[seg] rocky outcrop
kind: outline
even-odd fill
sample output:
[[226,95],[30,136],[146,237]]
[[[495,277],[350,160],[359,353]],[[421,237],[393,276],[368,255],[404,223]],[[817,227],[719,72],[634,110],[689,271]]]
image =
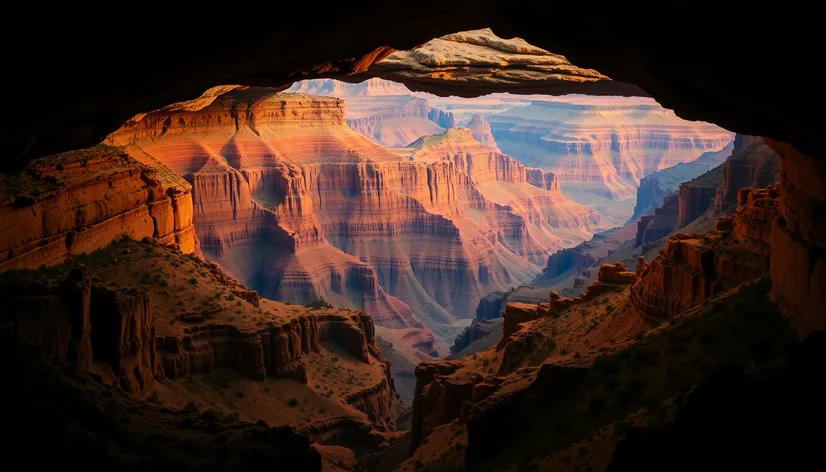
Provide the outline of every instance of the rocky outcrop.
[[415,96],[404,85],[381,79],[373,78],[360,83],[352,84],[330,79],[318,79],[296,82],[286,91],[323,97],[333,97],[345,99],[346,103],[345,119],[349,127],[380,145],[391,147],[404,147],[423,136],[440,133],[447,128],[455,127],[456,123],[452,113],[429,106],[427,99]]
[[631,288],[631,301],[642,315],[657,319],[668,318],[696,305],[713,296],[742,283],[768,273],[771,252],[770,241],[772,222],[777,214],[779,192],[771,185],[765,189],[741,189],[738,195],[739,205],[735,215],[716,221],[716,230],[704,235],[677,233],[667,239],[665,249],[648,264],[641,259],[637,266],[637,279]]
[[187,327],[181,335],[158,337],[159,354],[167,377],[171,379],[207,373],[222,367],[230,367],[254,379],[262,380],[268,376],[294,379],[306,384],[307,378],[303,355],[319,349],[320,336],[316,316],[309,315],[281,324],[276,324],[256,330],[246,330],[229,323],[211,323]]
[[499,318],[504,308],[506,299],[508,292],[493,292],[480,299],[479,303],[477,307],[475,319],[480,320],[484,319]]
[[[580,188],[613,198],[624,198],[631,195],[642,178],[657,171],[682,163],[696,160],[705,152],[722,150],[732,140],[732,134],[714,125],[683,120],[650,99],[617,97],[588,97],[550,98],[535,100],[527,107],[518,107],[488,117],[494,138],[503,152],[516,157],[526,165],[552,171],[562,184]],[[658,124],[650,125],[655,116]]]
[[158,369],[155,348],[154,317],[145,292],[134,289],[111,289],[91,282],[91,278],[82,267],[72,271],[60,285],[53,286],[47,282],[37,281],[19,286],[5,285],[5,289],[13,291],[6,294],[9,308],[3,312],[3,321],[10,324],[12,336],[28,346],[40,348],[46,356],[76,365],[79,370],[89,370],[96,361],[109,368],[119,387],[129,394],[140,395],[151,390],[156,377],[163,378],[163,371]]
[[[467,128],[452,128],[442,134],[418,139],[407,148],[391,152],[358,135],[344,124],[347,120],[342,100],[276,93],[270,90],[242,87],[211,95],[195,104],[173,107],[138,117],[109,138],[114,143],[123,144],[135,154],[187,177],[194,185],[195,225],[205,253],[266,297],[299,304],[320,296],[334,305],[369,312],[380,326],[392,328],[423,328],[422,319],[437,331],[448,332],[455,317],[472,317],[482,295],[531,280],[550,251],[590,236],[589,228],[599,224],[597,213],[564,197],[550,174],[542,173],[531,185],[527,167],[478,143]],[[205,153],[203,149],[220,149],[220,153]]]
[[421,445],[423,439],[436,427],[446,423],[458,417],[466,401],[470,400],[472,396],[473,386],[472,382],[450,382],[447,376],[453,373],[461,367],[460,362],[450,361],[424,362],[417,365],[415,370],[416,380],[416,388],[412,407],[411,454]]
[[714,210],[719,214],[731,213],[737,204],[737,195],[740,189],[748,187],[761,188],[771,183],[776,182],[779,178],[777,153],[763,142],[760,137],[746,136],[737,134],[734,143],[734,149],[730,158],[726,160],[722,168],[721,184],[717,190],[714,200]]
[[435,123],[442,128],[448,129],[456,127],[456,120],[451,112],[446,112],[437,108],[429,108],[427,112],[427,116],[429,120]]
[[639,184],[634,212],[629,222],[637,220],[643,215],[652,212],[662,201],[668,195],[677,191],[682,183],[687,182],[711,170],[724,162],[732,153],[735,146],[731,143],[719,151],[712,151],[704,153],[695,161],[682,163],[653,173],[642,178]]
[[722,182],[722,168],[716,168],[690,181],[681,184],[678,191],[678,213],[675,228],[682,228],[702,215],[712,204],[718,189]]
[[164,175],[135,161],[118,148],[102,145],[88,150],[65,153],[41,160],[24,174],[4,177],[0,199],[0,271],[16,269],[35,269],[43,265],[56,265],[73,255],[93,252],[126,234],[134,238],[153,237],[164,243],[175,244],[184,252],[196,252],[198,247],[192,224],[191,187],[182,179]]
[[559,181],[552,172],[544,171],[540,169],[530,168],[526,168],[526,178],[528,182],[537,187],[545,189],[550,191],[555,190],[560,190],[560,186]]
[[[491,132],[490,124],[479,114],[473,114],[466,127],[471,130],[472,135],[475,140],[492,149],[498,152],[499,150],[495,140]],[[541,187],[544,185],[536,185]]]
[[780,171],[778,216],[772,223],[770,235],[772,295],[793,321],[803,337],[811,331],[826,330],[826,316],[823,309],[826,304],[826,228],[823,217],[826,213],[826,191],[823,184],[826,179],[826,168],[822,163],[784,143],[766,139],[766,143],[780,155]]
[[474,319],[470,325],[456,337],[450,349],[451,355],[459,354],[475,341],[487,338],[497,332],[500,324],[498,320],[493,320],[482,318],[480,319]]
[[[547,86],[552,84],[562,90],[574,90],[574,84],[603,93],[630,94],[642,94],[634,87],[616,83],[594,70],[576,67],[564,57],[533,46],[520,38],[504,39],[497,36],[488,28],[449,34],[433,39],[415,49],[394,52],[371,67],[368,74],[391,80],[405,82],[418,89],[445,91],[439,83],[450,82],[453,75],[474,76],[475,95],[485,94],[484,90],[495,91],[503,84],[509,84],[522,89],[522,93],[529,93],[543,84]],[[440,93],[440,95],[467,95],[460,87],[451,87],[451,93]]]
[[443,123],[447,120],[434,119],[433,112],[428,105],[426,100],[408,95],[400,96],[364,97],[346,97],[346,124],[355,131],[383,146],[394,147],[404,147],[422,136],[439,133],[451,123]]
[[680,199],[678,194],[672,194],[663,199],[662,205],[656,208],[653,214],[649,215],[643,215],[637,223],[637,229],[634,247],[640,247],[651,243],[671,234],[675,230],[679,212],[679,205]]
[[497,350],[503,349],[511,340],[511,336],[519,330],[521,324],[532,321],[549,315],[549,308],[548,304],[529,304],[518,302],[512,302],[507,304],[502,315],[504,321],[502,338],[497,345]]
[[550,256],[545,271],[545,275],[550,278],[553,278],[563,274],[572,269],[579,273],[584,269],[591,266],[596,262],[596,258],[591,254],[584,251],[582,247],[574,247],[576,248],[565,249],[558,251]]

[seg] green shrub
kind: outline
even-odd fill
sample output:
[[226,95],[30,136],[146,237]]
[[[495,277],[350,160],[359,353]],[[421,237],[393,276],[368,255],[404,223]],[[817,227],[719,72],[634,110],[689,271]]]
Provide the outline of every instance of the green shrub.
[[317,298],[313,298],[308,301],[304,306],[313,309],[332,308],[332,305],[323,298],[319,297]]
[[237,411],[233,411],[235,412],[228,413],[223,416],[222,421],[226,423],[230,423],[239,421],[240,417],[240,415]]
[[413,465],[415,470],[419,470],[423,468],[424,464],[423,463],[420,459],[416,459],[413,463]]
[[236,396],[239,398],[243,398],[245,395],[244,391],[240,390],[236,392]]
[[287,400],[287,405],[290,407],[294,407],[298,405],[299,403],[299,401],[294,397],[292,397]]
[[191,413],[199,413],[200,409],[197,404],[193,401],[189,401],[184,407],[184,411]]

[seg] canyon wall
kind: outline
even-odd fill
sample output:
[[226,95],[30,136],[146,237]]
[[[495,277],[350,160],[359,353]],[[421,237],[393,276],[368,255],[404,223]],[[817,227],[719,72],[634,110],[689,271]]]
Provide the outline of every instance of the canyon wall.
[[349,127],[380,145],[391,147],[404,147],[423,136],[441,132],[447,128],[455,127],[456,123],[452,113],[430,107],[426,98],[416,96],[403,85],[377,78],[372,78],[361,83],[351,84],[330,79],[318,79],[296,82],[286,91],[292,93],[302,93],[322,97],[333,97],[346,99],[345,119]]
[[[726,159],[734,153],[734,145],[731,143],[719,151],[709,152],[704,153],[695,161],[683,163],[655,172],[642,178],[639,184],[634,212],[629,221],[634,221],[643,215],[651,212],[662,203],[663,199],[671,193],[677,191],[681,183],[690,181],[726,161]],[[735,135],[735,142],[740,139],[740,135]]]
[[722,168],[722,183],[718,189],[714,198],[714,208],[717,213],[731,212],[737,206],[737,194],[740,189],[748,187],[760,188],[777,181],[780,177],[779,173],[777,153],[763,142],[760,137],[746,136],[738,134],[734,141],[734,147],[731,157],[727,159]]
[[718,219],[715,223],[715,230],[703,235],[678,233],[668,237],[665,249],[648,264],[641,260],[637,266],[637,278],[631,289],[631,301],[642,315],[656,319],[668,318],[699,304],[711,297],[742,283],[759,277],[769,272],[770,263],[772,222],[777,215],[779,192],[772,184],[765,189],[744,188],[738,192],[738,208],[734,215]]
[[533,171],[475,141],[468,129],[451,129],[442,134],[419,139],[408,148],[391,152],[354,132],[347,126],[344,104],[340,99],[276,93],[269,90],[243,87],[206,96],[185,106],[172,107],[135,118],[108,139],[148,164],[182,175],[192,183],[195,227],[205,253],[265,296],[300,304],[318,295],[336,305],[369,312],[380,326],[395,328],[431,326],[442,330],[456,318],[472,317],[482,295],[530,280],[552,251],[590,236],[589,228],[599,226],[596,213],[564,197],[551,173]]
[[657,171],[685,162],[694,161],[705,152],[721,150],[732,140],[732,133],[707,123],[682,120],[650,99],[619,97],[592,97],[571,96],[534,100],[528,107],[517,107],[505,112],[488,116],[494,138],[502,150],[527,165],[553,171],[564,186],[586,189],[599,195],[614,198],[624,198],[630,196],[643,177]]
[[183,252],[198,252],[192,218],[191,187],[182,179],[161,173],[132,159],[119,149],[101,145],[91,149],[64,153],[40,160],[22,175],[4,177],[0,210],[0,255],[0,271],[15,269],[35,269],[43,265],[55,265],[72,256],[91,252],[126,234],[133,238],[154,237],[164,243],[177,244]]

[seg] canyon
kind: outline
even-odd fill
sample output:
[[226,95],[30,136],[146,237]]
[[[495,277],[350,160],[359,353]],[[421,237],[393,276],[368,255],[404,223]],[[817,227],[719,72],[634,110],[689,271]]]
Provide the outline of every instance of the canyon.
[[[780,169],[777,183],[760,189],[724,189],[726,205],[736,216],[699,222],[715,229],[706,237],[690,228],[666,241],[651,262],[601,265],[590,274],[598,279],[579,296],[552,294],[545,302],[504,308],[508,336],[494,346],[461,358],[420,365],[414,396],[410,456],[398,469],[692,470],[712,463],[727,468],[801,468],[819,461],[817,425],[823,422],[824,263],[823,250],[824,168],[807,97],[816,91],[796,74],[765,74],[765,57],[782,58],[786,64],[807,64],[814,16],[792,4],[773,4],[772,35],[752,34],[759,11],[703,2],[597,10],[577,4],[547,6],[528,0],[516,16],[500,1],[477,5],[420,3],[397,6],[427,13],[413,16],[349,6],[320,13],[317,7],[298,6],[290,19],[315,18],[314,29],[283,28],[270,34],[253,27],[240,31],[232,44],[207,44],[173,64],[167,59],[193,46],[170,40],[166,55],[119,42],[117,54],[105,54],[107,43],[85,57],[84,28],[65,20],[79,34],[57,34],[53,49],[24,62],[14,52],[9,60],[16,65],[9,105],[22,112],[3,129],[3,162],[18,174],[36,158],[97,143],[132,114],[189,98],[218,83],[248,83],[284,86],[296,77],[368,75],[367,70],[398,48],[408,48],[449,32],[492,25],[499,34],[520,36],[608,74],[591,82],[611,87],[612,78],[634,82],[685,118],[710,120],[736,132],[759,136],[777,155]],[[355,453],[333,444],[312,444],[307,431],[248,422],[216,421],[215,412],[196,415],[128,395],[151,380],[131,368],[151,364],[151,352],[138,336],[120,365],[110,348],[100,349],[91,328],[92,358],[119,368],[116,387],[72,365],[86,358],[85,281],[82,271],[22,290],[15,279],[3,283],[5,298],[33,300],[26,316],[47,305],[58,316],[57,329],[42,329],[27,322],[43,318],[24,316],[2,322],[1,359],[15,389],[10,389],[10,457],[24,456],[25,447],[49,438],[50,454],[26,454],[35,465],[87,464],[94,458],[115,466],[167,464],[177,469],[290,467],[297,470],[356,469]],[[469,95],[497,88],[497,83],[467,65],[427,79],[432,92],[462,88]],[[667,31],[626,28],[646,10],[672,18]],[[111,284],[93,279],[95,306],[112,314]],[[54,259],[96,264],[72,253],[73,235],[56,246]],[[60,67],[75,72],[62,79],[66,94],[42,94]],[[696,35],[696,19],[702,15],[709,30],[726,30],[726,35]],[[581,35],[581,23],[558,20],[588,14],[590,35]],[[545,90],[568,90],[574,81],[556,78]],[[123,48],[137,66],[124,81]],[[202,286],[201,276],[187,275],[173,287],[184,294],[188,276]],[[145,331],[147,317],[134,315],[128,324]],[[171,246],[169,258],[181,267],[180,247]],[[122,298],[140,307],[141,294],[124,293]],[[97,44],[111,24],[92,30]],[[706,204],[710,192],[683,201]],[[121,253],[104,258],[112,266],[126,256]],[[530,86],[517,78],[502,89]],[[249,303],[256,298],[245,288],[237,292]],[[128,284],[152,277],[129,273]],[[58,358],[42,360],[44,345]],[[678,295],[676,304],[661,296],[664,291]],[[35,199],[17,202],[23,208],[37,205]],[[87,248],[106,244],[111,232]],[[162,251],[145,260],[166,260]],[[371,444],[366,437],[351,446]]]
[[722,150],[731,140],[732,134],[714,125],[706,123],[685,121],[650,99],[619,97],[590,97],[573,95],[532,101],[529,106],[515,108],[488,117],[493,135],[503,152],[515,157],[525,164],[553,172],[557,175],[564,190],[580,190],[613,199],[623,199],[632,196],[641,179],[651,173],[679,164],[696,160],[705,152]]
[[367,311],[382,327],[432,329],[439,336],[453,333],[455,319],[472,318],[479,300],[487,293],[531,280],[550,252],[591,237],[589,230],[599,226],[598,214],[564,197],[552,174],[528,168],[474,140],[469,129],[451,128],[440,134],[422,137],[402,148],[383,148],[348,128],[345,103],[340,99],[278,93],[265,89],[243,87],[209,92],[197,100],[136,117],[109,138],[108,143],[121,146],[136,159],[184,177],[192,186],[195,228],[203,253],[266,297],[298,304],[319,296],[336,306]]

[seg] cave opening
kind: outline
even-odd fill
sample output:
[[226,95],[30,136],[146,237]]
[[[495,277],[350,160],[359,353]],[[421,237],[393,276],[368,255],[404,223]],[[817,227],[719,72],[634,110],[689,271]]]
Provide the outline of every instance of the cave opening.
[[[25,173],[2,178],[11,209],[3,217],[11,243],[3,271],[46,265],[40,282],[16,275],[2,286],[12,301],[8,338],[64,360],[95,333],[95,316],[70,316],[71,335],[66,337],[64,313],[84,313],[68,284],[53,285],[80,262],[93,274],[76,289],[104,284],[117,300],[122,286],[148,292],[155,321],[151,336],[134,329],[141,317],[124,306],[105,316],[120,316],[121,333],[107,334],[109,372],[92,369],[92,388],[73,377],[57,382],[87,403],[93,433],[137,431],[136,443],[166,434],[157,411],[168,409],[198,441],[219,431],[221,447],[200,450],[210,461],[216,451],[245,450],[303,471],[333,466],[343,470],[505,470],[512,466],[532,470],[684,470],[714,455],[732,466],[796,463],[821,437],[800,432],[824,418],[816,397],[822,390],[822,332],[826,290],[822,253],[823,163],[812,154],[810,124],[790,106],[776,119],[777,103],[752,99],[762,79],[720,79],[731,67],[708,55],[705,65],[717,72],[705,83],[668,58],[632,54],[629,65],[543,33],[531,23],[503,17],[494,31],[518,32],[629,82],[619,82],[535,46],[472,29],[436,37],[443,43],[474,45],[516,56],[541,56],[547,63],[514,61],[515,69],[483,56],[480,64],[453,63],[433,40],[413,51],[381,49],[332,64],[309,52],[296,82],[278,69],[234,76],[250,86],[211,87],[199,99],[177,87],[148,89],[140,100],[125,99],[118,110],[101,111],[99,104],[61,121],[41,122],[7,141],[12,169],[35,157]],[[148,411],[139,428],[131,415],[112,426],[94,403],[108,396],[97,384],[122,386],[148,371],[157,379],[131,393],[129,413]],[[596,130],[586,117],[611,112],[625,124],[656,115],[656,132]],[[64,190],[77,188],[108,202],[77,205],[69,218],[56,218]],[[154,460],[191,465],[203,460],[186,447],[169,447]],[[648,94],[688,116],[731,127],[685,125]],[[754,38],[755,44],[731,63],[748,64],[768,39]],[[45,156],[98,141],[105,128],[104,145],[51,158]],[[277,446],[246,443],[230,430],[252,437],[275,439]],[[129,447],[120,444],[113,453],[98,453],[116,465]],[[201,91],[219,83],[214,76],[188,85]],[[747,455],[755,443],[778,454]],[[32,215],[43,223],[39,237],[31,237]],[[118,129],[124,111],[141,112]],[[677,157],[674,148],[692,148],[690,159]],[[731,92],[730,84],[745,84],[742,95]],[[708,43],[700,39],[695,50],[708,52]],[[28,323],[34,312],[48,323]],[[509,88],[520,96],[496,96]]]

